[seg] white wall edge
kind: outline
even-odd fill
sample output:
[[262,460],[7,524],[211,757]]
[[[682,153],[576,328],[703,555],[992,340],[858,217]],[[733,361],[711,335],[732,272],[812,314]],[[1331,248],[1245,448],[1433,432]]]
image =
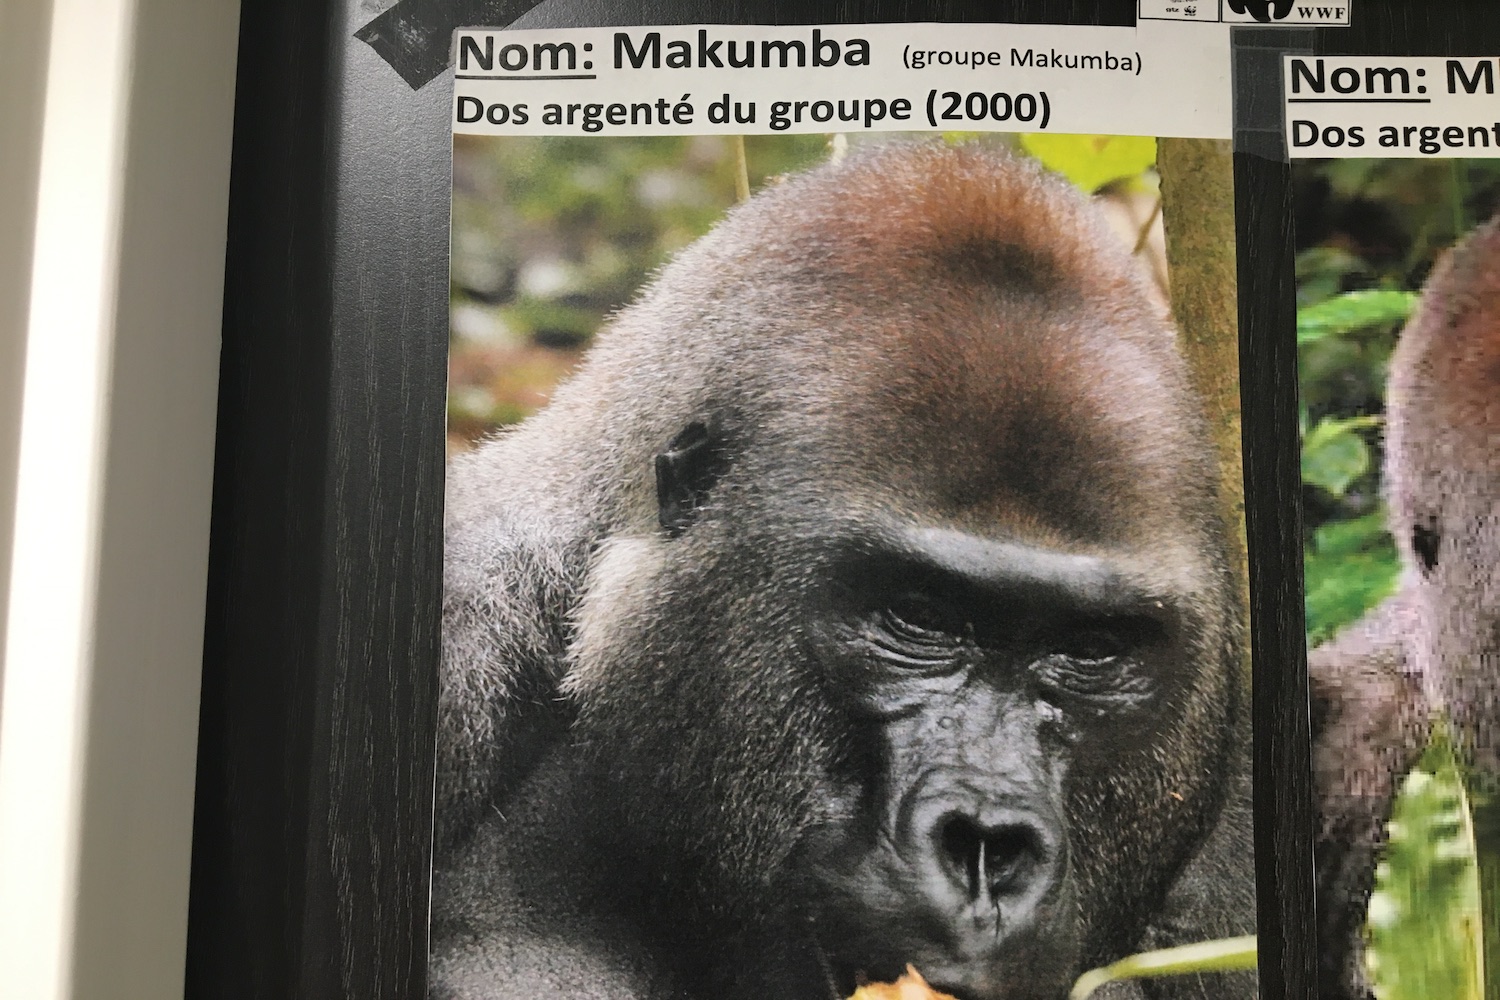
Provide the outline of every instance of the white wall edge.
[[238,10],[235,0],[52,0],[14,486],[10,568],[0,719],[0,962],[6,995],[31,998],[156,998],[182,995],[197,725]]

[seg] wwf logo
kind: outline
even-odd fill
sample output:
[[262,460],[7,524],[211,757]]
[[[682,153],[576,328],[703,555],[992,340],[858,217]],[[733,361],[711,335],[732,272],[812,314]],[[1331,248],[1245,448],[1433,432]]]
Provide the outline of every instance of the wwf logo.
[[1238,14],[1248,14],[1257,21],[1266,22],[1285,19],[1291,13],[1294,0],[1228,0],[1229,9]]

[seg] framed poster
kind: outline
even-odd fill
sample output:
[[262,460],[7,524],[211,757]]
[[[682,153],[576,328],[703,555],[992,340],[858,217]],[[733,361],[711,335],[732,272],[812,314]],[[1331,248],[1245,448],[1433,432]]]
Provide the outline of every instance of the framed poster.
[[[1242,556],[1227,31],[1183,57],[1199,27],[1166,24],[1139,29],[869,24],[458,32],[454,105],[454,285],[431,983],[433,996],[849,995],[901,979],[948,997],[1063,996],[1083,974],[1145,952],[1253,937],[1255,905]],[[1253,975],[1151,984],[1152,991],[1255,995]]]
[[[1287,235],[1261,245],[1262,260],[1295,281],[1296,309],[1281,316],[1297,350],[1303,568],[1313,743],[1318,984],[1321,997],[1496,996],[1497,942],[1492,808],[1493,592],[1496,427],[1491,357],[1495,256],[1488,223],[1497,202],[1494,70],[1500,23],[1490,5],[1453,3],[1425,9],[1359,9],[1349,31],[1260,33],[1239,54],[1280,99],[1256,102],[1267,155],[1260,165],[1259,198],[1287,206]],[[1271,163],[1270,146],[1284,149],[1290,165]]]
[[[419,997],[567,991],[629,995],[783,986],[793,995],[876,988],[911,965],[959,997],[1066,994],[1079,974],[1140,952],[1259,934],[1259,990],[1299,997],[1310,977],[1305,684],[1263,651],[1278,648],[1278,609],[1299,601],[1267,569],[1283,539],[1295,444],[1255,452],[1240,479],[1240,356],[1289,386],[1289,357],[1259,354],[1264,279],[1230,253],[1244,158],[1231,165],[1226,30],[1214,25],[1136,27],[1134,4],[991,4],[883,25],[881,10],[800,10],[793,35],[764,36],[777,11],[702,5],[669,12],[548,4],[267,5],[245,15],[195,839],[189,995]],[[906,50],[907,72],[955,82],[981,51],[1046,84],[982,88],[946,82],[720,100],[687,90],[571,102],[455,91],[450,56],[467,36],[489,74],[561,58],[556,39],[452,31],[468,24],[520,31],[589,25],[655,26],[609,53],[667,73],[675,54],[714,71],[727,41],[753,42],[759,60]],[[621,314],[618,396],[592,395],[618,380],[590,360],[532,426],[553,425],[578,447],[539,446],[522,468],[460,457],[475,518],[536,526],[555,541],[498,570],[519,575],[493,593],[541,595],[543,611],[469,603],[476,635],[542,668],[439,679],[466,565],[481,579],[496,566],[494,535],[452,540],[445,551],[443,481],[449,452],[551,397],[550,377],[578,363],[601,318],[641,296]],[[1244,971],[1106,986],[1116,996],[1255,992]],[[825,928],[792,949],[744,913],[796,896]],[[497,128],[546,123],[549,102],[577,133],[450,137],[455,118]],[[1243,408],[1244,441],[1267,441],[1290,425],[1270,393]],[[1246,647],[1254,650],[1254,767],[1305,764],[1251,790]],[[1061,23],[1120,33],[1072,55],[1045,33]],[[1217,108],[1217,123],[1122,127],[1131,116]],[[670,363],[670,342],[645,330],[688,327],[698,361]],[[697,553],[670,580],[638,578],[663,553]],[[1135,81],[1175,76],[1174,99],[1149,103]],[[786,356],[753,349],[744,328],[786,336]],[[1198,48],[1219,46],[1220,74],[1191,77]],[[516,911],[485,879],[527,882]],[[923,915],[962,896],[968,924]],[[435,769],[438,893],[429,900]],[[594,668],[576,644],[586,633],[610,651]],[[723,50],[697,34],[733,22]],[[507,868],[501,855],[558,855]]]

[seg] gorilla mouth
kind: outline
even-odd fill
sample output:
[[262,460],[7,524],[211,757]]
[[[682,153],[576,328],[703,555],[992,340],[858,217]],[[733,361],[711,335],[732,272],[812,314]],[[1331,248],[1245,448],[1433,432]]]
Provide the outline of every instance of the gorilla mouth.
[[[950,987],[928,983],[912,965],[906,965],[906,974],[890,986],[892,996],[898,988],[902,1000],[919,996],[915,990],[925,989],[927,996],[921,1000],[985,1000],[985,998],[971,994],[959,987]],[[814,946],[820,967],[826,980],[827,1000],[843,1000],[852,995],[851,991],[840,988],[838,975],[834,971],[833,964],[822,944],[814,938]],[[855,989],[863,988],[867,984],[859,983]],[[856,975],[856,980],[864,978]]]
[[[999,911],[979,917],[979,907],[959,913],[958,926],[932,922],[913,912],[896,909],[866,909],[850,899],[844,905],[803,914],[804,944],[815,961],[818,979],[808,983],[806,995],[833,1000],[847,1000],[864,986],[878,987],[860,1000],[884,1000],[889,997],[929,1000],[1064,1000],[1076,971],[1064,953],[1071,953],[1071,935],[1045,917],[1025,927],[1003,928]],[[968,871],[969,881],[985,889],[987,850],[979,852],[979,877]],[[1053,918],[1072,911],[1052,900]],[[912,969],[922,978],[920,984],[904,974]],[[980,939],[956,931],[980,931]]]
[[952,986],[945,984],[929,984],[935,995],[939,995],[946,1000],[978,1000],[984,1000],[984,998],[968,993],[961,987]]
[[[945,977],[929,981],[924,978],[920,985],[914,986],[907,975],[874,979],[862,969],[847,965],[841,970],[822,944],[814,936],[813,946],[824,981],[826,1000],[848,1000],[857,990],[870,985],[882,985],[901,981],[900,996],[905,1000],[920,996],[924,1000],[1032,1000],[1043,1000],[1042,996],[1028,989],[1018,993],[1008,989],[992,990],[976,989],[965,981],[949,982]],[[923,971],[915,965],[909,964],[904,967],[909,971],[914,970],[921,976]],[[1058,991],[1056,998],[1062,997],[1064,992]],[[925,988],[926,994],[914,992]],[[893,986],[891,996],[897,995]]]

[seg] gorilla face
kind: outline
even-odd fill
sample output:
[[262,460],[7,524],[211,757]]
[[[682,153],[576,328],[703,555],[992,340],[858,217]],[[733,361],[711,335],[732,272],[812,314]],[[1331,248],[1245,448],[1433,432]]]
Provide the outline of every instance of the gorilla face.
[[1116,560],[948,529],[906,527],[875,554],[853,557],[840,575],[839,612],[821,627],[825,662],[836,663],[847,686],[850,724],[869,751],[852,765],[839,794],[863,804],[847,822],[822,828],[811,837],[822,906],[816,931],[846,983],[860,973],[883,981],[912,961],[938,989],[961,996],[1060,996],[1082,959],[1081,876],[1073,839],[1090,825],[1074,822],[1070,795],[1089,783],[1086,773],[1133,735],[1148,733],[1180,683],[1177,614],[1156,590]]
[[1491,222],[1475,231],[1434,269],[1416,312],[1401,337],[1391,363],[1387,474],[1392,530],[1404,557],[1421,624],[1413,658],[1434,703],[1446,708],[1475,763],[1500,776],[1500,612],[1500,418],[1500,222]]
[[[682,859],[735,929],[767,920],[817,951],[839,988],[897,977],[909,961],[941,990],[967,998],[1059,997],[1082,967],[1126,951],[1216,811],[1234,702],[1224,573],[1211,548],[1212,515],[1201,509],[1184,525],[1184,507],[1204,501],[1211,473],[1180,437],[1196,426],[1180,399],[1169,334],[1145,308],[1122,330],[1120,310],[1062,299],[1046,284],[998,296],[980,284],[952,289],[911,338],[904,318],[865,325],[852,357],[804,368],[785,410],[763,395],[751,421],[722,404],[674,435],[654,460],[658,533],[607,544],[583,604],[570,691],[584,708],[574,732],[604,753],[605,787],[651,791],[653,819],[630,821],[640,844],[630,863],[645,870],[667,858]],[[932,275],[915,273],[885,290],[889,298],[933,296]],[[808,414],[808,397],[840,378],[841,412]],[[786,325],[815,329],[830,308],[824,300]]]
[[497,836],[548,844],[527,854],[566,888],[530,891],[525,915],[582,906],[609,928],[633,927],[693,995],[846,996],[860,979],[893,980],[912,962],[935,987],[969,1000],[1061,997],[1080,970],[1129,954],[1214,822],[1224,794],[1238,703],[1238,619],[1213,492],[1216,471],[1171,329],[1135,266],[1076,192],[1019,161],[962,148],[914,147],[886,151],[796,180],[753,200],[675,263],[614,328],[540,421],[499,446],[525,450],[550,439],[586,453],[564,480],[545,473],[545,451],[522,452],[495,489],[539,473],[553,490],[584,489],[601,531],[569,618],[563,698],[576,709],[568,734],[499,813],[541,815],[526,834],[514,818]]
[[[851,496],[853,485],[811,480],[778,488],[776,529],[763,534],[748,483],[736,483],[745,454],[733,458],[684,533],[670,543],[611,550],[600,564],[601,602],[655,595],[610,642],[608,677],[590,673],[596,605],[584,609],[576,691],[587,707],[576,728],[582,740],[607,749],[611,788],[655,787],[648,801],[677,827],[650,832],[633,864],[683,857],[737,926],[768,917],[818,952],[845,996],[859,980],[893,980],[909,962],[944,992],[971,998],[1060,997],[1079,970],[1134,935],[1217,805],[1221,753],[1201,747],[1203,723],[1225,727],[1219,650],[1198,640],[1215,629],[1199,610],[1216,594],[1213,568],[1183,551],[1150,552],[1055,536],[1013,510],[912,511],[899,493],[870,492],[857,509],[817,497]],[[649,724],[640,692],[615,691],[612,680],[624,676],[651,686]],[[660,495],[679,494],[668,476]]]

